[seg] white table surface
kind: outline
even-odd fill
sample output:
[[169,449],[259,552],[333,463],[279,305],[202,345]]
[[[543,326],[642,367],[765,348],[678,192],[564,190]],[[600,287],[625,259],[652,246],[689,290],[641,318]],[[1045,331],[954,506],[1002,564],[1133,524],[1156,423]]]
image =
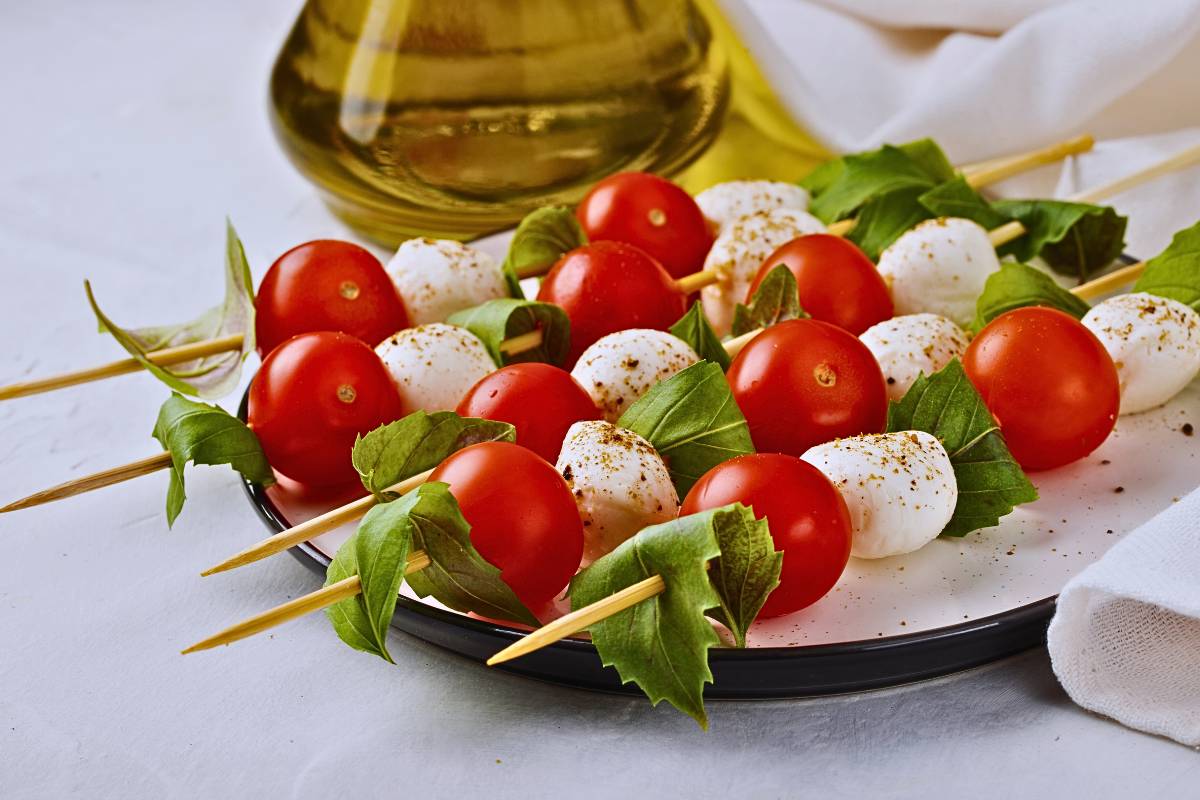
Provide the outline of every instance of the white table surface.
[[[1050,672],[1044,649],[949,678],[892,690],[813,700],[710,703],[710,733],[666,706],[538,684],[488,670],[395,633],[396,667],[344,647],[318,614],[229,648],[181,658],[179,648],[233,621],[317,587],[317,578],[289,557],[202,581],[197,572],[263,533],[230,472],[197,468],[188,475],[190,503],[173,531],[166,530],[162,508],[166,480],[159,475],[0,520],[0,797],[416,796],[689,796],[1156,797],[1200,796],[1200,758],[1194,751],[1087,714],[1069,702]],[[118,322],[169,322],[198,311],[219,297],[223,216],[230,215],[241,232],[256,276],[285,248],[309,238],[346,235],[281,155],[265,122],[265,82],[272,59],[298,7],[294,0],[248,3],[44,2],[0,6],[0,272],[0,383],[113,359],[115,347],[97,334],[80,286],[86,276]],[[0,404],[0,499],[6,501],[49,484],[154,453],[149,432],[165,391],[145,375]]]

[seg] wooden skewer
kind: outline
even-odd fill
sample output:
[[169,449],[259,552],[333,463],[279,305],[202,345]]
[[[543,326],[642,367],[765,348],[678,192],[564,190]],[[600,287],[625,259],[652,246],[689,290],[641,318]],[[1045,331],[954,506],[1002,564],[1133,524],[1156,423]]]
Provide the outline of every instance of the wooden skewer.
[[[968,184],[977,189],[1003,180],[1034,168],[1059,161],[1069,156],[1089,151],[1094,147],[1095,139],[1089,134],[1084,134],[1046,147],[1020,154],[998,158],[979,164],[966,166],[961,171]],[[851,218],[834,222],[828,226],[827,232],[836,236],[845,236],[855,227],[857,219]]]
[[491,666],[508,661],[542,648],[587,628],[613,615],[664,592],[666,588],[665,580],[659,575],[653,575],[616,593],[564,616],[530,633],[489,658],[486,663]]
[[[0,387],[0,400],[4,400],[47,392],[70,386],[135,372],[143,369],[142,363],[133,358],[127,358],[92,368],[26,382]],[[146,358],[158,365],[169,366],[240,349],[243,343],[243,337],[240,333],[228,336],[149,352]]]
[[703,270],[693,274],[684,276],[675,282],[676,289],[682,294],[692,294],[692,293],[717,282],[719,274],[716,270]]
[[55,501],[108,486],[165,469],[171,465],[171,455],[167,452],[163,452],[119,467],[112,468],[70,481],[38,492],[0,508],[0,513],[12,512]]
[[[194,644],[180,652],[184,654],[210,649],[246,638],[291,620],[330,606],[344,599],[355,596],[361,592],[361,582],[359,576],[355,575],[254,616]],[[406,576],[429,566],[431,560],[423,550],[416,550],[408,555],[405,571]]]
[[1146,262],[1142,261],[1121,268],[1071,289],[1071,293],[1082,299],[1088,300],[1109,293],[1137,280],[1146,269]]

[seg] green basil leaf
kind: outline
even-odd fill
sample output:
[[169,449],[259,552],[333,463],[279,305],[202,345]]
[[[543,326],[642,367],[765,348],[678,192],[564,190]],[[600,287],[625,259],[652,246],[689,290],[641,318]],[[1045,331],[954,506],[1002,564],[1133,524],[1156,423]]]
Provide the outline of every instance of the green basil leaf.
[[933,214],[920,203],[920,197],[929,190],[921,186],[902,189],[874,197],[860,208],[855,226],[848,232],[847,238],[858,246],[872,261],[877,261],[881,253],[901,235],[923,221],[933,218]]
[[925,191],[919,198],[919,202],[929,211],[932,217],[953,217],[969,219],[986,229],[991,230],[1009,222],[1010,218],[995,209],[960,176]]
[[1043,306],[1058,309],[1080,320],[1090,308],[1089,304],[1057,284],[1052,277],[1037,269],[1024,264],[1006,261],[1001,263],[1001,268],[988,277],[983,291],[977,301],[976,315],[970,329],[977,334],[988,322],[1002,314],[1017,308],[1029,306]]
[[242,421],[218,407],[187,399],[173,392],[160,409],[152,434],[172,458],[166,508],[168,525],[172,526],[182,509],[185,501],[184,470],[187,463],[210,465],[228,464],[247,479],[262,486],[274,483],[274,475],[256,436]]
[[[224,302],[190,322],[176,325],[129,329],[121,328],[102,312],[96,301],[89,282],[84,283],[85,293],[102,331],[109,332],[120,345],[148,371],[172,389],[183,394],[213,399],[226,395],[237,386],[243,361],[254,348],[254,300],[253,283],[242,245],[231,223],[227,223],[225,258],[226,287]],[[152,351],[227,336],[241,333],[243,340],[240,351],[231,351],[167,367],[153,363],[145,355]]]
[[486,441],[515,441],[515,429],[511,424],[490,420],[461,417],[453,412],[433,412],[417,411],[399,420],[383,425],[356,439],[352,452],[352,463],[360,475],[364,487],[382,499],[394,484],[435,467],[451,454],[470,445]]
[[955,359],[933,376],[921,375],[901,400],[889,405],[887,432],[918,430],[932,434],[940,440],[950,457],[958,487],[959,495],[954,514],[941,535],[959,537],[978,529],[994,526],[1017,505],[1038,499],[1036,490],[1009,451],[997,423],[970,382],[959,360]]
[[794,276],[785,265],[781,264],[771,269],[764,278],[747,305],[737,304],[734,310],[734,316],[731,331],[734,337],[787,320],[807,317],[799,302],[798,287]]
[[1168,247],[1161,253],[1147,262],[1145,271],[1135,284],[1134,291],[1149,293],[1183,302],[1200,312],[1200,221],[1194,225],[1176,233]]
[[430,558],[430,565],[408,576],[409,585],[420,597],[433,596],[444,605],[462,612],[473,612],[487,617],[515,621],[538,627],[541,623],[521,602],[500,576],[500,570],[484,559],[473,547],[469,534],[470,529],[446,483],[427,483],[416,489],[422,500],[408,514],[412,527],[412,546],[425,552]]
[[[872,198],[902,189],[914,187],[931,188],[954,177],[954,172],[937,146],[930,140],[923,140],[899,147],[886,145],[877,150],[845,156],[840,173],[815,195],[809,211],[827,224],[849,216]],[[831,169],[821,178],[825,181],[831,173]]]
[[727,369],[731,360],[728,353],[705,316],[700,302],[696,302],[686,314],[676,323],[670,327],[669,332],[689,345],[702,359],[714,362],[723,369]]
[[[447,319],[448,323],[466,328],[482,341],[498,366],[522,362],[541,362],[560,365],[565,361],[570,345],[570,323],[565,311],[555,304],[509,298],[490,300],[480,305],[454,313]],[[542,330],[542,342],[538,347],[511,354],[504,353],[500,347],[504,341],[536,330]]]
[[827,191],[844,173],[845,165],[844,157],[829,160],[817,166],[806,176],[797,183],[809,192],[811,197]]
[[756,520],[752,511],[739,503],[714,517],[715,532],[722,556],[714,562],[709,574],[711,582],[719,597],[720,606],[709,614],[726,626],[733,634],[738,647],[746,647],[746,633],[772,591],[779,583],[783,557],[783,552],[777,552],[766,520]]
[[644,529],[578,574],[570,583],[571,608],[579,609],[654,575],[662,576],[667,590],[591,626],[588,631],[604,665],[615,667],[623,683],[636,682],[654,704],[664,700],[693,717],[704,729],[708,726],[703,704],[703,684],[713,681],[707,658],[709,648],[719,644],[719,638],[704,614],[721,603],[705,569],[707,561],[721,554],[715,530],[718,515],[738,512],[726,507],[676,519]]
[[1020,221],[1027,230],[1024,235],[998,249],[1002,255],[1011,255],[1023,263],[1039,255],[1058,273],[1076,277],[1082,283],[1094,273],[1111,265],[1122,254],[1127,219],[1110,207],[1056,200],[998,200],[993,207],[1006,217]]
[[327,609],[326,613],[339,637],[353,648],[379,656],[389,662],[395,663],[386,646],[386,635],[393,616],[413,539],[412,512],[425,501],[419,489],[395,501],[376,505],[366,514],[355,533],[339,548],[327,571],[325,586],[329,586],[354,575],[361,577],[360,594],[340,601]]
[[[514,284],[518,284],[521,275],[535,275],[544,273],[567,252],[587,244],[587,237],[571,209],[565,206],[551,206],[537,209],[526,216],[519,224],[515,232],[502,267],[512,290]],[[523,298],[518,285],[512,295],[517,298]]]
[[696,481],[711,468],[729,459],[754,452],[747,423],[736,403],[721,366],[711,362],[701,361],[658,383],[626,410],[618,422],[618,426],[635,432],[651,443],[665,461],[679,496],[684,497]]

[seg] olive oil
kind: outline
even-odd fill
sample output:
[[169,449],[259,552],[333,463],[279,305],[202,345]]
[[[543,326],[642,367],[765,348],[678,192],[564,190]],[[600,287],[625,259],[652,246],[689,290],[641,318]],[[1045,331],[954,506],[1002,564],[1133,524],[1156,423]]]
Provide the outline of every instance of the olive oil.
[[797,159],[811,158],[812,147],[786,116],[713,0],[375,0],[308,0],[276,61],[270,85],[272,119],[277,135],[294,164],[316,185],[332,211],[365,236],[391,246],[412,235],[464,238],[507,227],[538,205],[576,202],[595,180],[618,170],[647,170],[672,175],[710,150],[685,176],[690,189],[731,176],[803,174]]

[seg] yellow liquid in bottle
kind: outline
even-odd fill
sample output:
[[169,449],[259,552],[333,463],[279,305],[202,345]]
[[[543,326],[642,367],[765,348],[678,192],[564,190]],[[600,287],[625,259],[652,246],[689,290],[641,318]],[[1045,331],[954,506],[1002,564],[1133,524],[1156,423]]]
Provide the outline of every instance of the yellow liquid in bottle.
[[692,164],[679,178],[691,191],[733,177],[799,178],[819,159],[819,151],[785,112],[714,0],[308,0],[277,60],[270,82],[272,119],[278,137],[293,163],[317,186],[332,211],[365,236],[390,246],[416,235],[464,239],[511,226],[532,209],[549,203],[575,203],[597,179],[620,170],[646,170],[671,175]]

